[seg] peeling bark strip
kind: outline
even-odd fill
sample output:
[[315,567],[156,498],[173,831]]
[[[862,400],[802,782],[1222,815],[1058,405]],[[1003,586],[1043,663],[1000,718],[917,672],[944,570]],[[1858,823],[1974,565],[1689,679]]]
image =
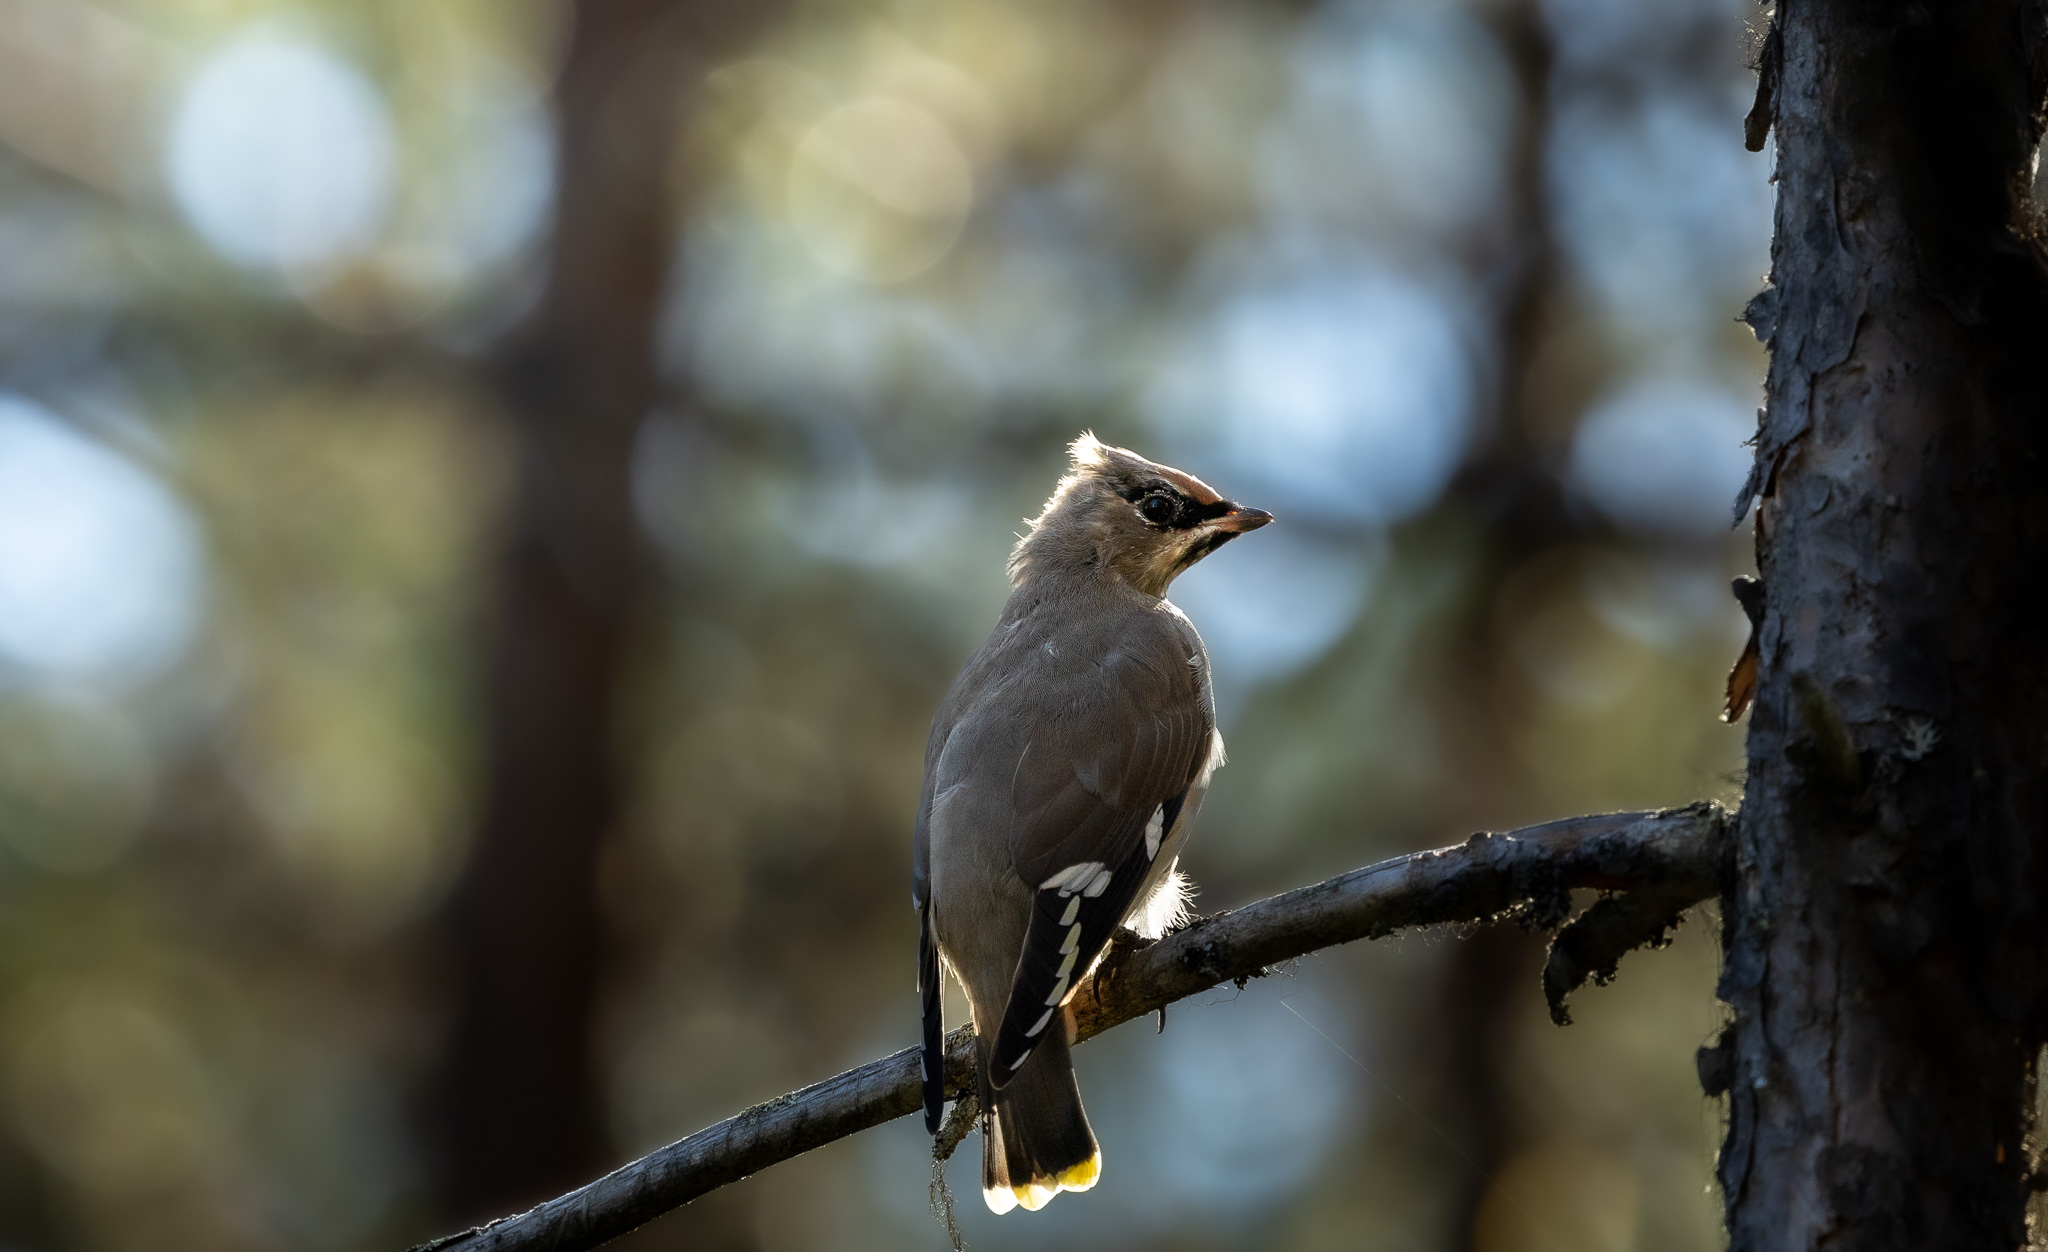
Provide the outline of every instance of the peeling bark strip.
[[1620,959],[1630,951],[1646,946],[1660,948],[1670,945],[1670,932],[1678,927],[1684,912],[1700,899],[1689,882],[1648,886],[1600,900],[1556,934],[1541,977],[1551,1018],[1559,1027],[1572,1024],[1565,1000],[1589,979],[1603,986],[1616,976]]
[[1762,150],[1774,120],[1777,84],[1781,68],[1782,43],[1775,12],[1760,50],[1757,67],[1758,86],[1752,107],[1745,119],[1745,148],[1753,152]]
[[2023,1245],[2034,1068],[2048,1024],[2048,616],[2048,284],[2024,195],[2041,119],[2044,14],[2036,0],[1786,0],[1776,16],[1777,211],[1770,293],[1752,306],[1752,323],[1773,347],[1761,443],[1748,491],[1761,495],[1756,547],[1765,590],[1747,784],[1726,921],[1722,995],[1737,1011],[1730,1032],[1700,1056],[1703,1082],[1729,1091],[1731,1119],[1719,1166],[1733,1252],[1787,1249],[2015,1249]]
[[[1729,816],[1715,805],[1699,804],[1682,809],[1573,818],[1502,834],[1479,834],[1454,847],[1395,858],[1204,920],[1144,948],[1116,949],[1074,998],[1081,1040],[1223,983],[1261,976],[1269,967],[1321,948],[1426,925],[1520,918],[1551,926],[1566,917],[1572,887],[1621,892],[1644,887],[1680,908],[1718,893]],[[910,1047],[801,1090],[767,1101],[530,1211],[418,1246],[412,1252],[577,1252],[594,1248],[706,1193],[801,1153],[915,1111],[920,1105],[917,1050]],[[971,1080],[972,1032],[964,1027],[949,1034],[949,1094],[961,1093]]]

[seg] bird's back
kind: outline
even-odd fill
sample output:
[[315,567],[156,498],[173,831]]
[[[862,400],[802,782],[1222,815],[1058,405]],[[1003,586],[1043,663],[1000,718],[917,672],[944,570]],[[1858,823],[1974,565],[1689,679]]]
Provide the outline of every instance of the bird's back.
[[917,832],[920,867],[925,856],[930,812],[936,795],[950,787],[1000,784],[1003,760],[1014,761],[1027,738],[1062,736],[1107,701],[1136,702],[1129,716],[1190,715],[1213,725],[1207,652],[1192,625],[1170,602],[1118,587],[1026,586],[1013,592],[995,629],[962,669],[935,717],[927,749]]
[[[1091,818],[1102,795],[1115,799],[1127,781],[1121,776],[1131,750],[1149,734],[1185,741],[1184,756],[1198,772],[1207,755],[1213,724],[1206,655],[1191,625],[1170,603],[1121,589],[1109,588],[1084,605],[1074,603],[1088,593],[1024,587],[1015,592],[1000,622],[957,679],[934,723],[916,834],[917,897],[931,899],[930,879],[944,879],[943,912],[936,920],[941,937],[973,930],[970,943],[946,943],[949,959],[988,965],[967,979],[994,994],[1004,989],[1024,939],[1031,897],[1051,862],[1069,854],[1058,822],[1030,821],[1041,797],[1057,807],[1060,787],[1085,792]],[[1075,822],[1071,841],[1088,842],[1096,821]],[[1176,778],[1170,792],[1184,790],[1188,778]]]

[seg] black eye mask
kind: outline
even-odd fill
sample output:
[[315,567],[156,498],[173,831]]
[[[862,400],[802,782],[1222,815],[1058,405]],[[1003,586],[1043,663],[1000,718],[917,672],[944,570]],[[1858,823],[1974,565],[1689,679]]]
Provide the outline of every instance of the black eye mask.
[[1119,486],[1117,493],[1135,506],[1140,516],[1149,526],[1164,530],[1187,530],[1225,515],[1232,506],[1222,499],[1204,507],[1169,485],[1158,482],[1141,482]]

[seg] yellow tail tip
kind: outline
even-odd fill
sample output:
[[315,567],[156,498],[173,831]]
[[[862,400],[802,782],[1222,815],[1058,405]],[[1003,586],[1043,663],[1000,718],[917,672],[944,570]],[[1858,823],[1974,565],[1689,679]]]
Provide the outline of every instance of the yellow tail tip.
[[1078,1192],[1087,1190],[1093,1187],[1099,1179],[1101,1171],[1101,1157],[1099,1151],[1083,1162],[1069,1168],[1058,1175],[1057,1180],[1060,1189]]
[[1041,1209],[1062,1191],[1082,1192],[1092,1188],[1100,1178],[1101,1158],[1099,1152],[1087,1160],[1063,1171],[1054,1177],[1033,1179],[1021,1185],[984,1189],[984,1200],[991,1211],[999,1215],[1018,1207],[1034,1212]]
[[1033,1180],[1023,1185],[1012,1189],[1019,1206],[1028,1211],[1039,1211],[1057,1194],[1060,1189],[1056,1183],[1049,1185],[1045,1181]]

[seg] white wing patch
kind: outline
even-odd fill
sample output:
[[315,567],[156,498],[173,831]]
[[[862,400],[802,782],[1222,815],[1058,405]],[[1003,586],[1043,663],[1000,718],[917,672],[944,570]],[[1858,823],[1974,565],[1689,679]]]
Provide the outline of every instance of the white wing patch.
[[1145,844],[1148,860],[1156,859],[1164,831],[1164,805],[1156,808],[1145,829]]
[[1077,894],[1090,898],[1098,897],[1107,889],[1113,874],[1099,860],[1074,864],[1056,873],[1040,884],[1040,890],[1057,890],[1063,899]]
[[1040,884],[1040,890],[1060,890],[1062,897],[1070,896],[1091,882],[1096,875],[1105,871],[1104,863],[1099,861],[1089,861],[1075,864],[1057,872]]

